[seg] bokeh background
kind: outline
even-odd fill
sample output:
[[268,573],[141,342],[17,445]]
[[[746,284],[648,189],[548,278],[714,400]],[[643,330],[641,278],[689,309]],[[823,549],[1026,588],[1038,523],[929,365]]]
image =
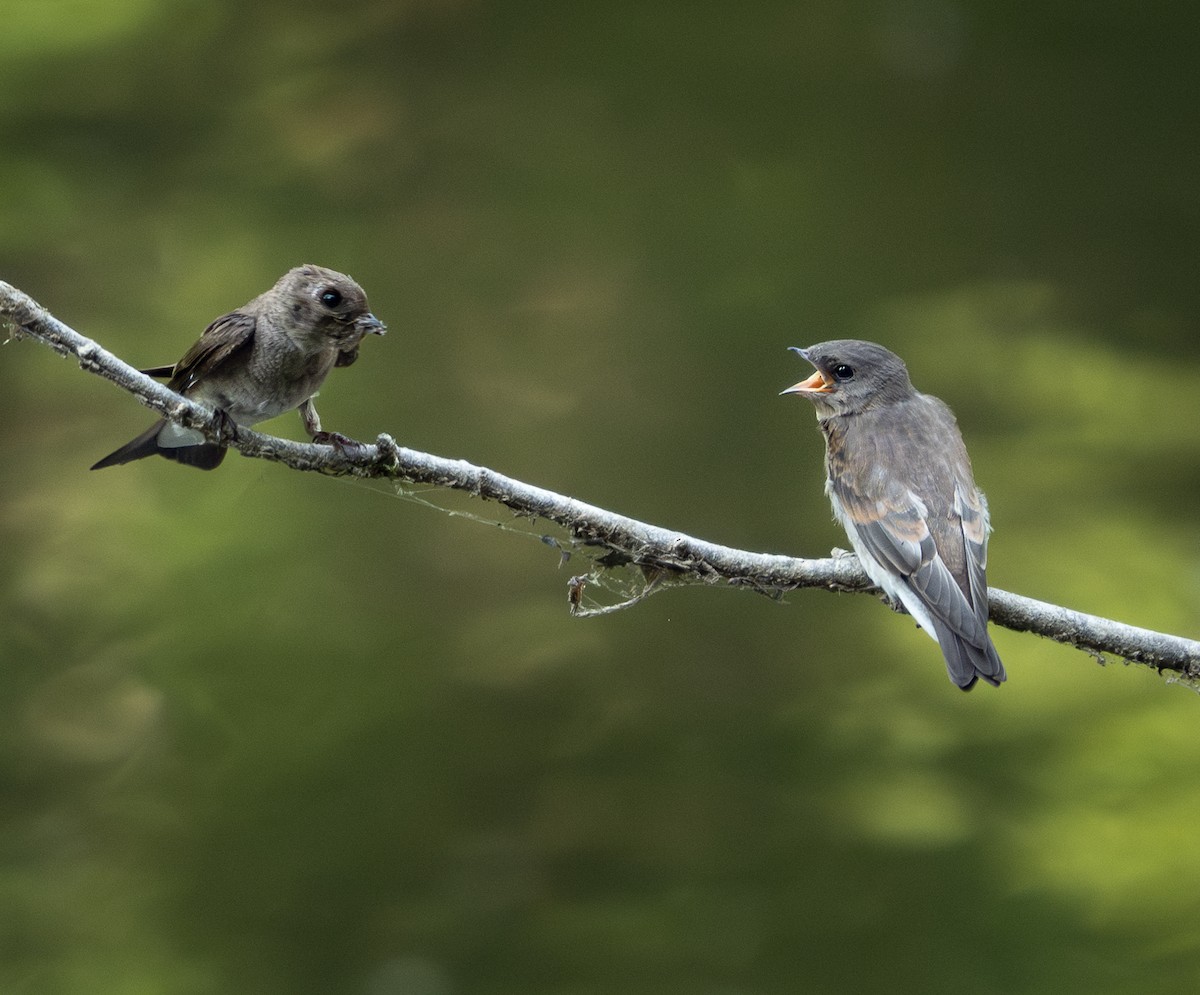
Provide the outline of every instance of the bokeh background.
[[[954,406],[993,509],[993,585],[1180,635],[1200,636],[1200,200],[1197,194],[1195,12],[1191,5],[1011,5],[965,0],[721,4],[159,0],[0,0],[0,275],[135,365],[174,361],[207,323],[307,260],[353,273],[392,332],[327,382],[319,406],[328,428],[469,460],[655,523],[744,548],[819,556],[843,541],[822,494],[821,441],[808,403],[776,394],[807,371],[784,347],[851,335],[883,341],[907,358],[916,384]],[[558,553],[533,539],[397,499],[390,489],[303,475],[234,455],[213,475],[155,460],[89,475],[86,467],[149,424],[134,400],[33,343],[0,350],[0,983],[4,993],[394,993],[1194,992],[1200,973],[1200,697],[1144,668],[1107,665],[1029,636],[995,631],[1011,682],[961,695],[926,637],[871,599],[797,591],[780,604],[743,591],[676,589],[603,619],[570,619]],[[429,495],[441,504],[507,523],[496,508]],[[298,417],[266,428],[299,439]]]

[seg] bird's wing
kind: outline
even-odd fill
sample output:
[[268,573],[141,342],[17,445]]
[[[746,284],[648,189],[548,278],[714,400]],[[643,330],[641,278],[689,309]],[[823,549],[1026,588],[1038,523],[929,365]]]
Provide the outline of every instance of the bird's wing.
[[231,355],[250,346],[253,342],[256,320],[255,316],[239,312],[232,312],[217,319],[205,329],[200,338],[176,365],[168,387],[179,393],[184,393],[205,375],[217,369],[228,360]]
[[[913,591],[935,620],[969,643],[982,647],[987,641],[985,606],[983,620],[967,598],[938,549],[928,523],[928,510],[924,502],[909,488],[893,487],[883,499],[870,500],[843,480],[831,485],[843,512],[851,519],[858,539],[865,551],[898,577]],[[973,593],[987,588],[983,579],[983,560],[970,555],[969,586]],[[964,537],[953,521],[948,532],[951,543],[958,531],[960,544]],[[986,531],[984,527],[984,541],[982,549],[986,548]]]
[[964,541],[966,558],[966,570],[972,603],[979,619],[985,626],[989,615],[986,576],[987,546],[990,529],[989,514],[986,500],[983,494],[973,487],[965,487],[961,482],[955,487],[954,510],[959,520]]

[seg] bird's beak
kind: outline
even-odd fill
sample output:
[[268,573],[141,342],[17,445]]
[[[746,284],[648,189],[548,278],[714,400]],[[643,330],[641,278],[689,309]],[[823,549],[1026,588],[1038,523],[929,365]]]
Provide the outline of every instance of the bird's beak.
[[780,394],[787,394],[818,393],[825,394],[833,392],[833,385],[818,369],[809,378],[794,385],[784,390]]
[[361,329],[364,334],[368,333],[382,335],[386,333],[387,329],[386,325],[371,313],[368,313],[357,320],[355,324]]
[[[818,369],[809,378],[794,385],[780,392],[780,395],[798,393],[832,393],[834,389],[833,382],[826,379]],[[808,361],[812,362],[807,353],[806,349],[799,347],[787,347],[792,351]]]

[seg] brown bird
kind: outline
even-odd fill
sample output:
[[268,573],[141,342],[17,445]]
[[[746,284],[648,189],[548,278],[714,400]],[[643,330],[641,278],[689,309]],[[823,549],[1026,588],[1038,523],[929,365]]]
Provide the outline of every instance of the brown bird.
[[859,340],[838,340],[794,350],[817,369],[813,375],[783,392],[801,394],[813,402],[826,443],[827,493],[868,577],[894,602],[899,602],[941,648],[951,681],[967,691],[981,678],[996,686],[1007,677],[987,630],[989,608],[986,577],[989,518],[986,500],[974,483],[971,465],[953,414],[940,399],[916,392],[902,359],[878,344]]
[[[333,367],[350,365],[357,359],[360,342],[367,333],[383,335],[387,328],[370,312],[364,291],[351,277],[310,263],[290,270],[269,290],[244,306],[213,321],[177,364],[142,371],[150,376],[169,377],[168,388],[211,408],[227,419],[234,434],[238,425],[250,427],[296,407],[313,441],[347,444],[350,439],[323,431],[312,399]],[[124,446],[97,462],[93,470],[157,455],[208,471],[221,464],[227,447],[207,441],[201,433],[162,419]]]

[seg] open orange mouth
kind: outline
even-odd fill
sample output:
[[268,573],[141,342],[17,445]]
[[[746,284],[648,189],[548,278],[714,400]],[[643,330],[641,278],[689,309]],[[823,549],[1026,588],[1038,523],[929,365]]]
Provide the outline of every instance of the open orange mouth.
[[781,393],[832,393],[835,385],[818,370],[813,373],[809,378],[786,389]]

